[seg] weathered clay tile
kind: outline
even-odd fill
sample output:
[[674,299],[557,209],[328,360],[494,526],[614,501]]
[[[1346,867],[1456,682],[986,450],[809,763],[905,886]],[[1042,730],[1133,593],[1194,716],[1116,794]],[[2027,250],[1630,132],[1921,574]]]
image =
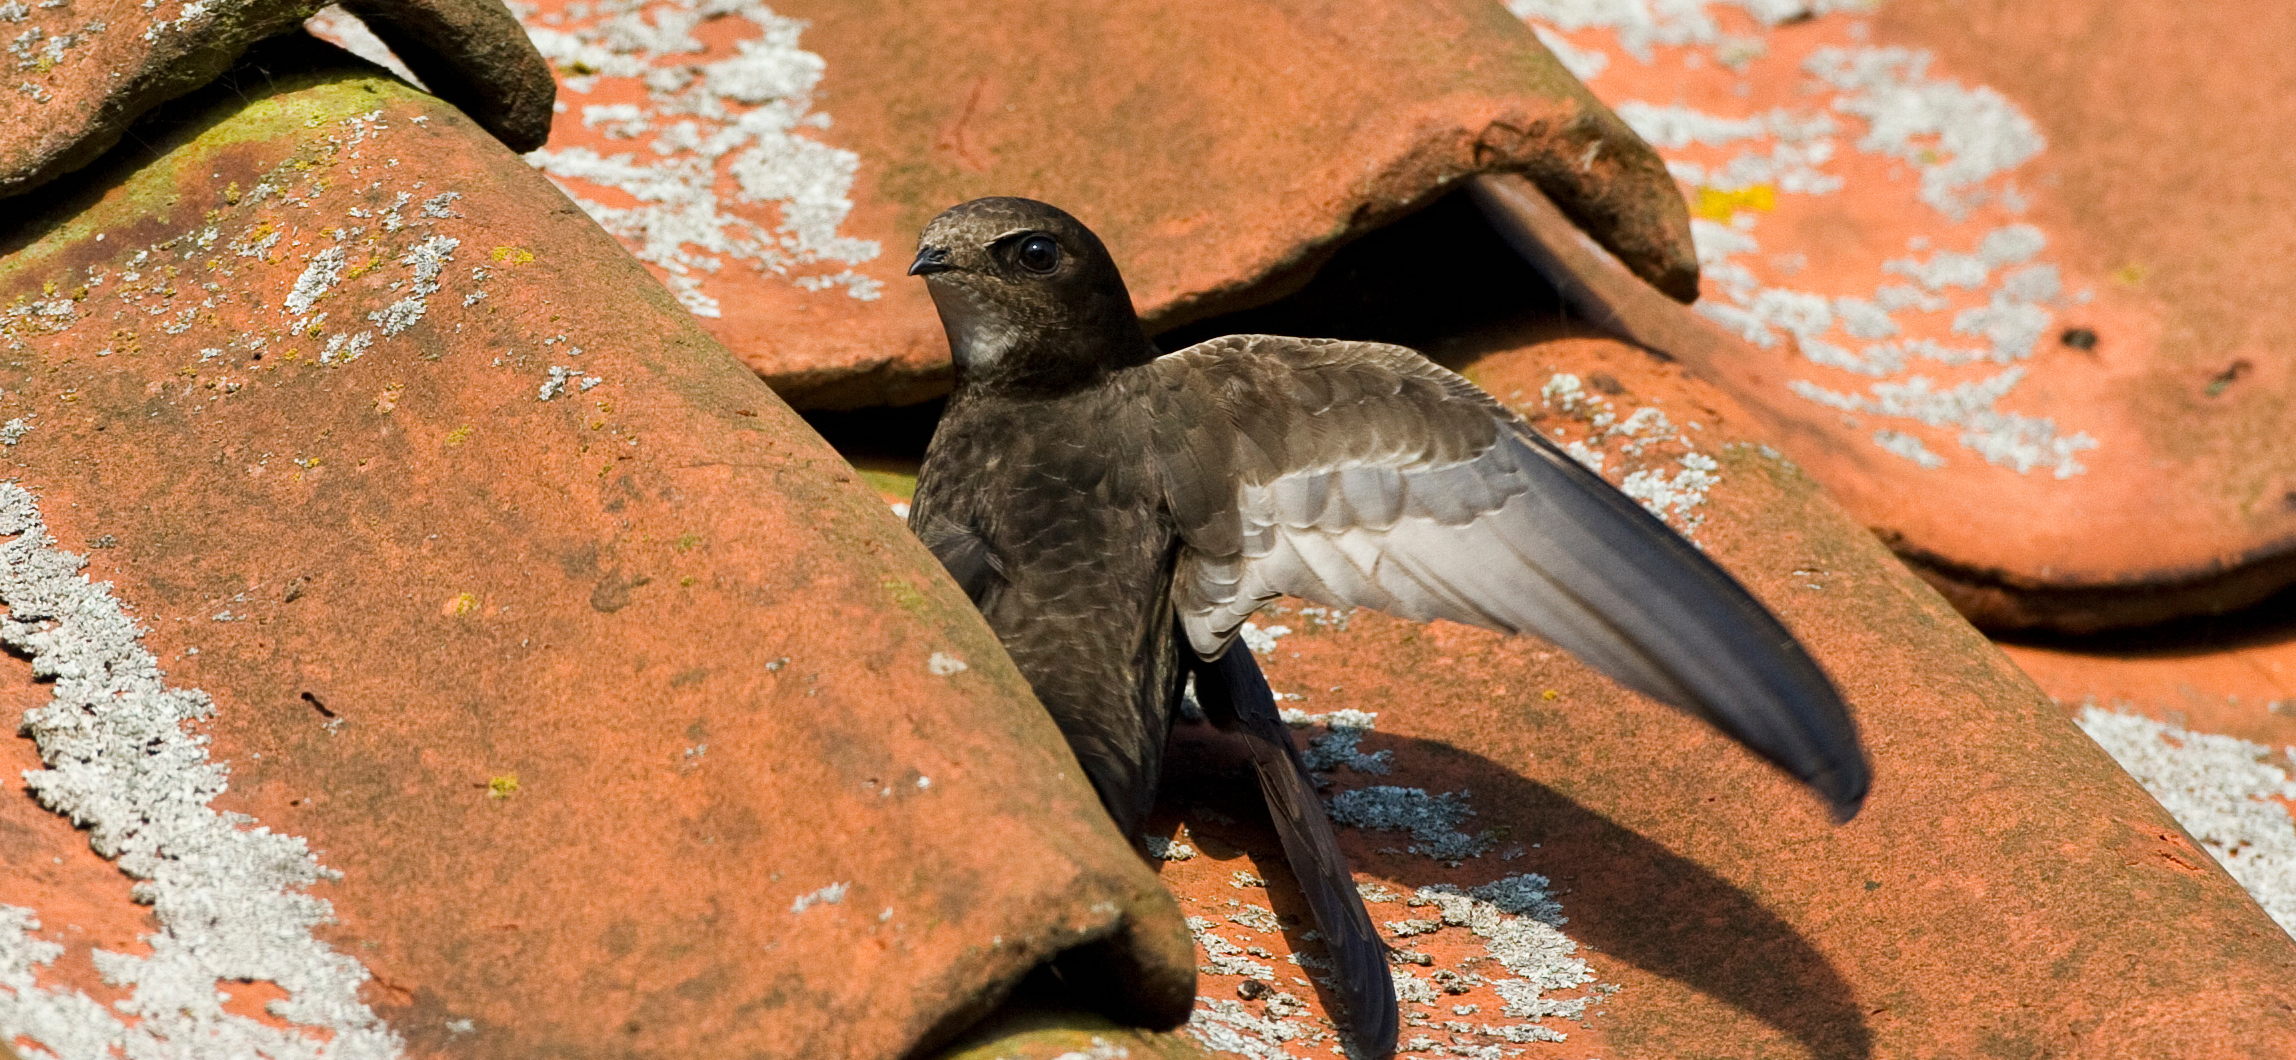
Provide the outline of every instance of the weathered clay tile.
[[[0,197],[20,194],[91,162],[113,146],[134,121],[157,105],[209,84],[257,41],[291,30],[326,4],[321,0],[159,0],[135,6],[79,0],[6,0],[0,3],[0,82],[9,85],[0,95]],[[517,151],[539,147],[550,126],[554,88],[547,68],[510,13],[495,0],[380,0],[353,5],[439,95],[453,102]]]
[[2296,8],[2264,0],[2163,10],[2102,2],[1689,3],[1651,14],[1534,0],[1518,5],[1587,84],[1665,156],[1690,198],[1706,284],[1699,308],[1749,341],[1700,368],[1756,411],[1793,424],[1779,443],[1982,626],[2082,631],[2242,607],[2296,580],[2296,494],[2289,476],[2291,322],[2268,308],[2290,301],[2296,187],[2274,146],[2296,134],[2296,102],[2268,72],[2286,67],[2279,43],[2296,33]]
[[[1331,777],[1330,800],[1374,918],[1401,954],[1408,1059],[1451,1055],[1449,1049],[1524,1048],[1523,1057],[1962,1057],[2023,1048],[2029,1055],[2271,1057],[2296,1046],[2296,946],[2257,902],[2296,902],[2280,846],[2266,819],[2252,833],[2277,843],[2243,868],[2253,898],[2211,861],[2226,844],[2194,841],[2014,666],[1829,499],[1807,473],[1760,440],[1763,420],[1681,367],[1588,332],[1583,325],[1490,325],[1422,342],[1686,530],[1784,616],[1846,691],[1875,757],[1875,793],[1858,819],[1839,829],[1821,805],[1697,722],[1623,693],[1544,643],[1284,601],[1248,633],[1312,760]],[[1198,938],[1199,1008],[1186,1031],[1225,1056],[1326,1056],[1333,1044],[1311,925],[1237,747],[1205,726],[1182,727],[1152,830],[1164,880],[1178,894]],[[1445,235],[1390,231],[1373,250],[1388,255]],[[1286,327],[1313,322],[1270,313],[1233,322]],[[866,443],[871,432],[832,422],[833,436]],[[903,486],[896,473],[877,478],[893,501]],[[1316,308],[1347,297],[1301,296]]]
[[2090,705],[2143,713],[2167,722],[2276,747],[2296,745],[2296,624],[2288,607],[2270,607],[2223,618],[2194,619],[2144,630],[2082,638],[2062,637],[2003,643],[2000,647],[2052,698],[2073,712]]
[[[2296,944],[2008,661],[1828,499],[1807,474],[1747,433],[1753,421],[1719,391],[1618,342],[1533,328],[1486,333],[1444,351],[1478,381],[1665,513],[1782,615],[1842,685],[1874,754],[1875,792],[1858,819],[1837,829],[1808,794],[1692,719],[1627,695],[1542,642],[1286,602],[1249,633],[1310,757],[1329,773],[1328,799],[1374,916],[1403,955],[1406,1058],[1497,1046],[1531,1057],[2281,1056],[2296,1048]],[[1326,1054],[1318,957],[1274,839],[1223,738],[1201,727],[1183,732],[1157,833],[1171,840],[1163,873],[1197,929],[1204,975],[1193,1032],[1224,1028],[1285,1057]]]
[[308,39],[263,45],[239,75],[169,106],[83,179],[27,196],[0,241],[0,593],[9,612],[8,703],[34,709],[14,750],[40,799],[87,829],[77,833],[20,787],[0,808],[9,855],[0,877],[0,1022],[20,1045],[97,1056],[104,1041],[202,1038],[218,1057],[327,1055],[895,1057],[952,1038],[1040,961],[1098,939],[1099,972],[1132,981],[1086,1003],[1177,1019],[1194,976],[1174,903],[1108,822],[1056,732],[961,594],[836,456],[571,203],[457,112],[391,80],[336,66]]
[[559,73],[566,109],[536,162],[648,263],[715,334],[799,407],[842,408],[919,401],[947,390],[947,350],[927,297],[900,276],[917,230],[947,205],[985,194],[1021,194],[1056,202],[1091,224],[1126,263],[1132,294],[1156,330],[1270,299],[1299,284],[1337,245],[1418,207],[1470,173],[1525,171],[1639,274],[1682,298],[1696,288],[1685,212],[1655,155],[1569,76],[1519,22],[1482,0],[1424,4],[1166,1],[1137,4],[828,0],[720,5],[674,0],[607,10],[549,0],[524,17]]

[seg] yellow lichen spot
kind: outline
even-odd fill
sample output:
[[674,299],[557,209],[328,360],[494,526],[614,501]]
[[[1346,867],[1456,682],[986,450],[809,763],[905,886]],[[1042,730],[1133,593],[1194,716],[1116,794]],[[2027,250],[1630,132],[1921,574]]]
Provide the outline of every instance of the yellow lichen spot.
[[698,579],[693,576],[686,576],[681,579],[679,583],[681,587],[690,587],[697,583]]
[[478,599],[473,593],[465,592],[456,595],[446,601],[441,610],[442,615],[453,617],[470,614],[478,608]]
[[58,287],[54,280],[48,280],[43,283],[42,288],[44,296],[53,296],[56,292]]
[[1558,699],[1560,695],[1559,690],[1548,689],[1542,691],[1541,698],[1546,701],[1554,701]]
[[344,274],[344,279],[356,279],[372,269],[381,260],[380,256],[370,256],[368,259],[347,269]]
[[228,184],[223,194],[223,199],[227,204],[236,205],[241,195],[240,186],[234,181]]
[[2110,278],[2121,285],[2132,288],[2140,286],[2149,276],[2151,269],[2141,262],[2129,261],[2110,271]]
[[492,777],[487,784],[489,798],[500,800],[508,799],[519,790],[519,781],[516,774],[503,774]]
[[688,533],[681,536],[674,541],[672,546],[674,550],[681,553],[690,551],[700,543],[701,539],[697,534]]
[[395,410],[396,404],[404,389],[403,384],[393,382],[383,389],[374,403],[374,408],[378,413],[387,414]]
[[1740,189],[1726,190],[1711,188],[1698,188],[1691,210],[1698,217],[1719,222],[1728,222],[1735,212],[1742,210],[1768,212],[1776,209],[1776,191],[1774,185],[1759,184]]
[[882,587],[888,591],[896,604],[906,610],[915,611],[925,606],[925,599],[922,593],[908,581],[896,575],[887,574],[881,580]]
[[600,429],[606,424],[603,418],[592,419],[588,424],[588,428],[595,431]]
[[513,266],[526,264],[535,260],[535,255],[530,251],[519,247],[506,245],[493,248],[492,257],[497,262]]
[[461,444],[471,437],[475,429],[474,425],[465,424],[455,429],[446,436],[446,444],[452,446]]

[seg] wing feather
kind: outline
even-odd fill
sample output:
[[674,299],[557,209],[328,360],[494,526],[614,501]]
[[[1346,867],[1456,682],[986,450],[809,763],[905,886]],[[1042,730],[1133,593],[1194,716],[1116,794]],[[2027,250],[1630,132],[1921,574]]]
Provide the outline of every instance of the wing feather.
[[1776,618],[1708,557],[1465,380],[1401,346],[1232,335],[1168,355],[1142,369],[1158,379],[1155,447],[1183,547],[1173,601],[1192,647],[1204,659],[1216,658],[1255,609],[1278,594],[1545,637],[1631,689],[1698,714],[1818,789],[1843,814],[1854,813],[1868,786],[1868,771],[1852,721],[1830,681]]

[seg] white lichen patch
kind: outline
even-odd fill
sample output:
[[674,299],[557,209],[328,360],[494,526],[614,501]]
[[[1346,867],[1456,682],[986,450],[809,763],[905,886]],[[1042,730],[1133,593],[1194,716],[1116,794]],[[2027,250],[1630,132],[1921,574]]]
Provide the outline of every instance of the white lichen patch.
[[1115,1045],[1098,1036],[1093,1036],[1086,1050],[1074,1050],[1054,1056],[1051,1060],[1128,1060],[1131,1054],[1127,1048]]
[[1608,479],[1645,508],[1696,543],[1696,530],[1704,519],[1703,506],[1711,490],[1720,482],[1718,461],[1697,449],[1689,434],[1690,425],[1677,425],[1663,410],[1653,406],[1638,407],[1621,418],[1608,396],[1590,389],[1578,375],[1557,372],[1540,388],[1540,407],[1527,407],[1522,411],[1537,418],[1541,432],[1564,448],[1573,458]]
[[814,891],[800,896],[793,900],[790,911],[794,914],[800,914],[817,905],[828,904],[841,904],[849,892],[851,886],[850,882],[836,882],[824,886]]
[[[2038,259],[2048,242],[2039,228],[2012,219],[2026,207],[2015,175],[2046,148],[2038,128],[2012,101],[1987,87],[1936,75],[1926,51],[1863,45],[1859,23],[1845,17],[1833,24],[1837,44],[1773,50],[1768,30],[1782,21],[1863,11],[1869,4],[1781,0],[1515,0],[1508,6],[1548,37],[1602,57],[1597,74],[1623,60],[1645,68],[1681,61],[1677,79],[1695,86],[1725,79],[1741,97],[1752,95],[1743,75],[1761,63],[1766,80],[1791,83],[1793,95],[1713,111],[1680,104],[1681,92],[1659,103],[1606,96],[1621,117],[1658,150],[1693,202],[1693,234],[1707,288],[1696,309],[1762,349],[1790,348],[1815,371],[1788,382],[1791,394],[1849,413],[1841,427],[1922,470],[1953,463],[1938,447],[1952,443],[1998,468],[2069,478],[2087,470],[2077,454],[2096,448],[2099,440],[2044,413],[2014,409],[2016,385],[2032,377],[2028,369],[1979,377],[1969,365],[2018,366],[2037,355],[2068,298],[2056,265]],[[1814,248],[1774,246],[1766,259],[1760,237],[1765,213],[1792,208],[1791,197],[1832,195],[1843,187],[1846,160],[1878,159],[1915,177],[1904,192],[1908,207],[1933,217],[1943,238],[1971,241],[1919,257],[1874,260],[1871,284],[1843,285],[1857,267],[1830,267],[1824,282],[1785,279],[1805,267]],[[1637,483],[1645,500],[1671,501],[1679,475]],[[1599,468],[1597,448],[1583,442],[1572,454]],[[1742,15],[1757,27],[1751,37],[1726,32]],[[1961,236],[1981,216],[1994,220],[1989,229]],[[1792,241],[1818,229],[1806,226],[1779,236]]]
[[[416,244],[398,259],[413,270],[409,294],[393,304],[369,314],[369,320],[379,325],[386,337],[395,335],[421,320],[427,312],[427,298],[439,291],[439,277],[461,241],[452,237],[433,235]],[[429,216],[451,216],[443,210]]]
[[[1397,943],[1398,964],[1391,969],[1405,1031],[1401,1055],[1425,1057],[1499,1057],[1520,1055],[1519,1044],[1566,1041],[1569,1033],[1557,1023],[1586,1021],[1591,1006],[1614,995],[1619,987],[1600,983],[1563,928],[1568,922],[1545,877],[1526,872],[1465,890],[1447,884],[1420,888],[1405,898],[1374,884],[1358,884],[1368,902],[1406,902],[1425,916],[1388,924],[1395,937],[1416,942],[1448,932],[1473,941],[1440,948],[1460,956],[1441,961]],[[1198,1041],[1220,1054],[1286,1060],[1357,1054],[1330,1019],[1314,1014],[1300,997],[1283,987],[1308,988],[1307,976],[1329,972],[1328,961],[1294,950],[1288,962],[1300,966],[1296,975],[1270,961],[1280,978],[1261,976],[1251,958],[1271,952],[1253,944],[1256,935],[1273,943],[1282,923],[1266,908],[1230,899],[1227,921],[1245,931],[1221,938],[1209,917],[1191,917],[1190,926],[1208,959],[1202,972],[1259,978],[1261,986],[1245,996],[1258,1002],[1203,996],[1187,1029]],[[1472,1021],[1461,1019],[1494,1009],[1493,1017]]]
[[[1595,975],[1577,952],[1579,947],[1560,930],[1568,921],[1548,891],[1549,880],[1536,874],[1517,874],[1464,892],[1448,885],[1420,888],[1409,902],[1416,907],[1434,907],[1444,928],[1463,928],[1481,939],[1490,960],[1510,974],[1503,976],[1477,973],[1503,1001],[1503,1015],[1532,1022],[1510,1026],[1476,1025],[1473,1032],[1506,1042],[1565,1041],[1567,1034],[1542,1022],[1553,1019],[1580,1021],[1586,1017],[1588,1006],[1616,989],[1598,986],[1585,992],[1565,994],[1595,982]],[[1438,973],[1435,981],[1450,979]]]
[[1154,859],[1173,862],[1190,860],[1197,856],[1198,852],[1194,848],[1183,842],[1165,837],[1147,836],[1144,841],[1149,856]]
[[451,282],[465,307],[475,302],[486,271],[449,280],[449,267],[465,237],[438,230],[466,223],[454,206],[462,194],[426,189],[419,177],[399,191],[390,186],[408,179],[361,159],[386,142],[392,128],[380,108],[328,122],[310,117],[292,152],[247,188],[233,180],[210,188],[215,196],[201,225],[155,242],[125,246],[100,234],[91,245],[116,255],[45,279],[41,289],[71,296],[0,308],[0,346],[16,351],[38,341],[54,357],[184,357],[186,384],[170,400],[220,401],[243,390],[263,372],[314,366],[343,366],[390,340],[420,343],[426,357],[438,356],[430,330],[460,330],[462,321],[440,322],[438,296]]
[[[583,106],[583,123],[611,140],[643,141],[643,150],[606,155],[582,146],[540,149],[527,157],[642,260],[662,269],[668,286],[691,312],[706,317],[720,316],[720,299],[708,290],[707,278],[732,264],[786,277],[806,289],[841,288],[858,300],[876,299],[882,283],[849,268],[878,258],[879,243],[840,235],[860,157],[816,138],[831,120],[812,106],[825,61],[798,45],[805,23],[778,15],[757,0],[604,0],[542,15],[516,4],[538,49],[556,66],[564,90],[582,96],[610,81],[642,93],[642,102]],[[741,18],[755,29],[728,53],[714,52],[694,35],[704,23]]]
[[1239,628],[1239,637],[1251,652],[1261,656],[1271,656],[1275,650],[1277,640],[1293,632],[1288,626],[1280,625],[1261,626],[1256,622],[1248,620]]
[[1252,977],[1265,980],[1274,976],[1274,970],[1270,965],[1250,958],[1243,949],[1218,934],[1215,922],[1203,917],[1189,917],[1186,922],[1206,958],[1206,963],[1198,968],[1204,974]]
[[[72,990],[42,986],[39,971],[59,957],[61,947],[32,933],[40,927],[34,910],[0,908],[0,1028],[31,1056],[67,1057],[378,1058],[398,1057],[403,1045],[358,997],[368,974],[358,961],[319,942],[312,930],[332,920],[331,905],[305,889],[332,876],[299,838],[281,835],[208,804],[226,789],[228,770],[207,756],[206,738],[186,729],[214,712],[205,693],[168,686],[157,661],[141,644],[142,630],[103,584],[81,575],[84,559],[55,547],[30,492],[11,482],[0,485],[0,600],[7,608],[0,639],[31,658],[34,675],[53,681],[52,701],[26,712],[22,727],[36,742],[47,768],[25,772],[26,785],[42,804],[88,830],[91,846],[136,881],[134,897],[151,905],[161,930],[143,937],[149,956],[96,950],[93,960],[105,981],[130,993],[108,1007]],[[265,1007],[283,1028],[225,1010],[229,987],[236,981],[268,981],[287,995]]]
[[2255,898],[2282,928],[2296,936],[2296,825],[2284,800],[2296,800],[2296,784],[2289,776],[2296,749],[2284,748],[2277,754],[2270,748],[2230,736],[2193,732],[2136,715],[2112,712],[2090,703],[2080,714],[2079,725],[2153,796]]

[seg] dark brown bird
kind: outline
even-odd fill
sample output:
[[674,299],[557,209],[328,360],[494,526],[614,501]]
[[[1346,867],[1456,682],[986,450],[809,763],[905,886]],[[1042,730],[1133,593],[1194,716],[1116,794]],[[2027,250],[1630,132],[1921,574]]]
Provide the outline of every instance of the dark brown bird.
[[1862,804],[1870,775],[1853,725],[1835,689],[1790,633],[1729,575],[1643,508],[1563,453],[1488,394],[1407,348],[1371,343],[1242,334],[1162,355],[1143,332],[1118,269],[1098,238],[1068,213],[1024,198],[986,198],[956,206],[928,224],[909,273],[926,277],[956,363],[956,385],[920,471],[909,523],[974,601],[1061,729],[1118,826],[1133,836],[1154,802],[1161,757],[1187,674],[1211,719],[1248,740],[1283,844],[1336,959],[1355,1037],[1373,1055],[1393,1053],[1398,1021],[1385,949],[1360,901],[1327,819],[1249,651],[1230,648],[1247,616],[1278,595],[1543,636],[1632,689],[1700,716],[1814,788],[1845,821]]

